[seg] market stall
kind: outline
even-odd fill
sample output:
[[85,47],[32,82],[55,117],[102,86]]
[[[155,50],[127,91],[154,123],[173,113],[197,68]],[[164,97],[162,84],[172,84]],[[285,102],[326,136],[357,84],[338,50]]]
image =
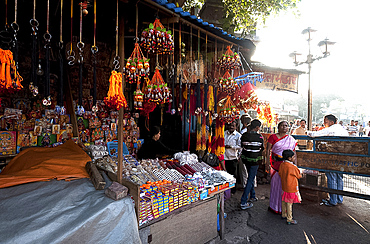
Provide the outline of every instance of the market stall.
[[[17,1],[7,2],[6,9],[14,10],[17,17],[34,10],[30,29],[32,40],[31,47],[27,46],[24,34],[17,36],[16,26],[29,22],[21,17],[1,33],[1,39],[10,37],[9,42],[1,42],[2,53],[1,66],[5,67],[1,81],[1,142],[3,146],[0,151],[1,156],[13,156],[30,147],[35,150],[41,147],[60,149],[71,139],[83,148],[89,155],[98,175],[106,173],[114,180],[128,187],[135,204],[137,222],[131,222],[152,237],[155,242],[162,243],[170,240],[185,241],[194,238],[205,242],[217,237],[217,216],[223,215],[223,192],[235,186],[235,179],[227,173],[213,169],[194,154],[184,151],[213,152],[221,158],[224,151],[223,134],[225,124],[238,118],[240,109],[257,108],[257,101],[251,85],[254,74],[248,74],[245,83],[233,78],[247,74],[241,64],[249,61],[255,47],[251,41],[233,36],[166,1],[155,1],[125,2],[116,0],[99,7],[97,1],[69,1],[65,6],[48,2],[47,8],[42,8],[29,1],[17,6]],[[135,160],[136,154],[153,125],[162,125],[163,141],[184,153],[163,160]],[[182,236],[167,235],[163,226],[168,226],[168,232],[172,233],[170,228],[185,228]],[[191,213],[195,215],[198,225],[193,225],[192,220],[178,221]],[[223,217],[219,221],[221,239],[223,236]],[[103,13],[111,13],[104,18],[96,18]],[[205,231],[200,227],[208,225],[209,229]],[[55,11],[58,15],[50,15],[50,11]],[[212,124],[217,126],[212,133]]]

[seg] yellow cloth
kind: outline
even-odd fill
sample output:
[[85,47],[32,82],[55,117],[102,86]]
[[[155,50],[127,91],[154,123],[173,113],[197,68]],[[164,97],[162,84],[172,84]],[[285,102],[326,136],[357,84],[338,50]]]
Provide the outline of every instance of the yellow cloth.
[[85,168],[85,164],[92,159],[77,145],[71,140],[70,140],[63,144],[54,148],[43,148],[39,147],[29,148],[21,152],[13,159],[9,163],[0,174],[0,188],[2,188],[33,182],[44,181],[48,181],[52,179],[63,180],[71,180],[83,178],[90,178]]

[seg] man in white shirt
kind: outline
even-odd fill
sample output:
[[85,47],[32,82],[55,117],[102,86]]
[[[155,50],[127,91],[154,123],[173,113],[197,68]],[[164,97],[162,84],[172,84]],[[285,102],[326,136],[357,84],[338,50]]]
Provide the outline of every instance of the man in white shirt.
[[354,136],[352,137],[358,136],[358,129],[357,125],[356,125],[354,120],[351,120],[350,125],[348,127],[348,132],[349,136]]
[[[324,119],[325,128],[319,131],[311,132],[308,135],[312,137],[317,136],[348,136],[348,132],[339,124],[337,124],[337,119],[334,115],[330,114],[325,116]],[[334,172],[328,172],[326,173],[328,188],[329,188],[343,191],[343,174]],[[330,193],[329,192],[330,198],[329,200],[323,199],[324,205],[330,207],[335,206],[343,203],[343,197],[344,196]]]
[[[227,124],[227,129],[224,134],[225,150],[224,158],[225,160],[225,166],[228,173],[233,175],[236,179],[237,172],[236,171],[239,159],[241,149],[241,134],[235,130],[236,128],[236,122],[234,121],[229,124]],[[231,189],[232,194],[233,193],[237,192],[235,187]]]
[[[295,135],[306,135],[306,121],[303,119],[301,119],[300,122],[300,127],[296,128],[293,132],[292,134]],[[307,140],[298,140],[298,146],[300,150],[304,150],[307,149]]]

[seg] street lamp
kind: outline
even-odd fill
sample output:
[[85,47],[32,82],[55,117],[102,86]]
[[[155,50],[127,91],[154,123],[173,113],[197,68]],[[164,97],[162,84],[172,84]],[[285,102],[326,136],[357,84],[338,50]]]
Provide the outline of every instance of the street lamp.
[[335,42],[332,42],[327,39],[324,40],[319,42],[318,45],[322,50],[323,56],[314,57],[311,53],[311,34],[312,32],[316,32],[316,30],[312,29],[309,26],[308,28],[303,30],[301,34],[308,34],[308,44],[309,50],[306,61],[302,62],[298,62],[297,60],[297,56],[302,54],[295,52],[291,53],[289,56],[293,58],[295,60],[293,61],[296,66],[303,64],[308,64],[308,112],[307,116],[308,130],[312,130],[312,100],[311,79],[311,64],[315,61],[324,58],[329,57],[330,53],[328,50],[328,46],[331,45],[335,44]]

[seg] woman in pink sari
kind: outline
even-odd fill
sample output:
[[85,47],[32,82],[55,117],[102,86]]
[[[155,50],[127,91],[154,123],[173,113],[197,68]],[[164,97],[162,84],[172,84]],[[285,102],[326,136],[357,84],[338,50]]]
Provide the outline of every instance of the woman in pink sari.
[[281,214],[281,198],[282,190],[281,181],[280,177],[278,173],[280,164],[283,162],[282,157],[282,151],[289,149],[295,152],[295,150],[297,143],[295,139],[291,136],[286,133],[289,131],[289,126],[287,121],[281,121],[278,125],[278,133],[272,135],[268,138],[267,149],[267,153],[268,165],[271,166],[270,171],[271,179],[270,186],[271,184],[270,195],[270,203],[269,210],[277,214]]

